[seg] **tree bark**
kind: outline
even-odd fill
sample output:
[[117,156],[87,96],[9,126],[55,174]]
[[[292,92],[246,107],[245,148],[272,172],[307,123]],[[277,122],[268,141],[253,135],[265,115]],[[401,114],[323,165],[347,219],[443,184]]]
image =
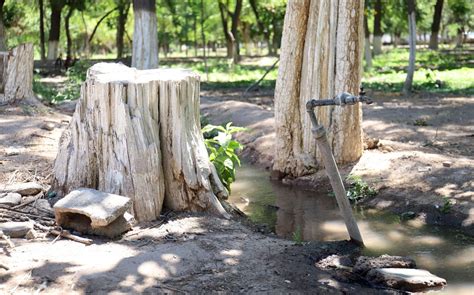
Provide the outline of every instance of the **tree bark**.
[[7,41],[6,32],[3,20],[3,8],[5,1],[6,0],[0,0],[0,51],[6,51],[7,49]]
[[[361,73],[361,59],[363,39],[363,2],[354,0],[342,0],[338,2],[327,0],[317,1],[296,0],[288,2],[284,25],[281,52],[281,59],[275,94],[276,150],[273,169],[284,175],[296,177],[312,173],[321,167],[321,160],[311,133],[311,123],[305,108],[306,102],[312,98],[330,98],[343,91],[358,93]],[[333,107],[319,108],[316,113],[320,122],[327,127],[329,140],[337,162],[344,163],[357,160],[362,154],[361,108],[358,104],[350,107]]]
[[435,6],[435,7],[431,29],[429,48],[433,50],[437,50],[438,48],[438,38],[441,20],[442,16],[442,12],[444,1],[445,0],[437,0]]
[[375,2],[374,9],[375,13],[374,18],[374,30],[373,49],[374,47],[373,54],[376,55],[381,54],[382,52],[382,38],[383,34],[381,26],[382,14],[382,9],[383,9],[381,0],[376,0]]
[[66,34],[67,44],[66,49],[67,47],[66,54],[66,68],[67,68],[73,59],[72,54],[72,41],[70,31],[70,19],[74,11],[74,7],[70,5],[69,10],[65,18],[65,30]]
[[[370,42],[370,31],[368,25],[368,21],[366,13],[364,13],[364,31],[365,41],[364,46],[365,62],[366,70],[370,70],[372,67],[372,54]],[[365,3],[367,4],[367,0],[366,1]]]
[[56,60],[58,57],[59,51],[58,53],[59,47],[60,34],[61,16],[62,10],[65,5],[65,1],[61,0],[50,0],[51,8],[50,23],[50,27],[48,45],[48,51],[47,60]]
[[133,43],[132,62],[132,66],[138,69],[150,69],[157,68],[159,63],[158,52],[157,22],[155,0],[133,0],[134,18],[135,22],[134,26]]
[[33,96],[32,84],[33,82],[33,66],[34,62],[33,51],[33,45],[30,43],[26,43],[18,46],[12,49],[8,55],[2,55],[2,62],[0,63],[0,67],[4,69],[0,85],[0,89],[3,93],[3,96],[0,95],[0,104],[9,103],[19,99]]
[[45,40],[44,18],[44,4],[43,0],[39,0],[40,26],[39,31],[40,29],[40,53],[41,59],[42,61],[46,60]]
[[117,27],[116,36],[117,58],[118,59],[122,58],[123,56],[124,41],[125,27],[127,20],[128,13],[130,6],[130,2],[126,0],[125,1],[121,1],[118,6]]
[[404,84],[403,91],[404,94],[407,95],[411,94],[412,90],[413,79],[415,68],[416,43],[416,33],[415,4],[415,0],[407,0],[408,10],[408,14],[409,36],[409,46],[410,50],[409,57],[409,62],[406,79]]
[[199,102],[199,76],[187,70],[156,70],[141,71],[118,64],[99,63],[88,70],[87,78],[81,89],[81,96],[70,124],[61,139],[58,156],[55,161],[53,187],[61,196],[73,188],[86,187],[130,197],[133,201],[133,213],[138,221],[145,221],[157,219],[164,203],[169,209],[194,211],[209,210],[228,216],[215,196],[223,191],[216,192],[212,190],[214,179],[211,172],[211,166],[200,129]]

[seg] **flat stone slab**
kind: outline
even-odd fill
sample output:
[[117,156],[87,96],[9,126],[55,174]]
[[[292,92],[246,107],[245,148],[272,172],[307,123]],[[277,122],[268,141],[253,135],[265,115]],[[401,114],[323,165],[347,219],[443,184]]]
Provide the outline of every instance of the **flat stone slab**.
[[0,205],[10,206],[14,206],[20,204],[21,202],[22,197],[20,194],[16,193],[0,193]]
[[5,185],[0,184],[0,193],[17,193],[23,196],[33,195],[37,194],[43,190],[43,187],[39,184],[35,182],[28,182],[26,183],[17,183]]
[[90,218],[90,227],[103,227],[108,225],[121,216],[131,207],[132,203],[131,199],[127,197],[103,192],[92,189],[84,188],[80,188],[71,192],[53,206],[57,223],[62,226],[67,224],[67,220],[71,219],[69,214],[79,214]]
[[6,222],[4,223],[0,223],[0,231],[1,231],[6,235],[12,238],[21,238],[25,237],[28,233],[28,232],[33,231],[33,224],[29,222]]
[[386,255],[382,255],[378,257],[374,257],[360,256],[357,260],[353,268],[353,271],[359,274],[364,275],[372,269],[379,268],[416,268],[416,264],[414,260],[408,257]]
[[443,287],[447,284],[446,280],[430,273],[429,271],[420,269],[394,268],[376,268],[378,269],[373,269],[368,272],[366,278],[373,283],[382,284],[388,287],[411,292],[417,292],[432,289],[438,289]]

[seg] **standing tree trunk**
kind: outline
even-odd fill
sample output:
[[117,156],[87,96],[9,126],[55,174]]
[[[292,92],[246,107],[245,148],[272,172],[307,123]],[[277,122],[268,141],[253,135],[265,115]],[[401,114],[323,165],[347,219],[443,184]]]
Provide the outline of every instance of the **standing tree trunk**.
[[45,40],[44,20],[44,5],[43,0],[39,0],[40,26],[39,31],[40,29],[40,53],[41,59],[42,61],[46,60]]
[[260,33],[264,36],[264,39],[267,44],[268,50],[268,54],[270,55],[274,55],[273,46],[271,45],[270,36],[270,30],[266,29],[264,24],[260,16],[257,5],[257,1],[255,0],[249,0],[252,10],[255,16]]
[[436,3],[433,18],[433,22],[432,22],[430,39],[429,48],[433,50],[437,50],[438,48],[438,38],[441,20],[442,16],[442,12],[444,0],[437,0]]
[[382,14],[382,1],[380,0],[376,0],[375,3],[374,8],[375,12],[374,19],[374,33],[373,46],[374,50],[373,51],[374,55],[377,55],[382,53],[382,38],[383,34],[381,26]]
[[3,21],[3,8],[5,1],[6,0],[0,0],[0,51],[6,51],[7,49],[7,40],[5,27]]
[[157,68],[159,63],[158,54],[158,45],[157,22],[155,0],[133,0],[134,18],[135,22],[134,27],[133,42],[132,63],[132,67],[136,67],[138,69],[150,69]]
[[72,53],[72,40],[70,30],[70,19],[73,13],[75,8],[71,5],[67,14],[65,18],[65,29],[67,42],[66,51],[66,60],[65,65],[66,69],[69,67],[72,62],[73,58]]
[[[276,152],[273,169],[284,175],[296,177],[311,173],[321,168],[319,155],[311,131],[311,123],[305,107],[306,102],[312,98],[320,99],[334,97],[336,93],[347,92],[358,93],[361,73],[361,59],[363,39],[363,2],[355,0],[341,0],[337,2],[329,0],[314,1],[304,0],[288,1],[285,18],[280,59],[280,65],[275,94],[276,146]],[[328,136],[336,160],[340,163],[352,162],[358,159],[362,153],[361,106],[355,105],[347,107],[329,107],[317,109],[317,115],[320,121],[328,130]]]
[[204,22],[205,24],[205,11],[204,0],[201,0],[200,2],[201,20],[200,18],[201,30],[201,37],[203,45],[203,55],[205,67],[206,77],[206,81],[209,81],[208,67],[207,60],[207,54],[206,50],[207,46],[205,35]]
[[415,0],[407,0],[408,12],[409,37],[409,46],[410,50],[409,57],[409,62],[406,79],[404,84],[403,91],[404,94],[407,95],[411,94],[412,90],[413,79],[415,68],[416,41],[416,33],[415,4]]
[[118,59],[119,59],[123,57],[124,38],[125,31],[125,27],[127,20],[128,13],[130,5],[130,1],[126,0],[121,0],[118,4],[117,26],[116,36],[117,58]]
[[[366,70],[370,70],[372,67],[372,54],[370,42],[370,30],[369,30],[367,14],[365,12],[364,14],[364,33],[365,39],[364,50],[366,66]],[[367,8],[367,4],[368,0],[365,1],[366,5],[365,5]]]
[[34,63],[33,50],[33,45],[30,43],[26,43],[13,48],[7,55],[2,55],[2,59],[0,65],[3,71],[0,83],[0,89],[3,93],[0,97],[0,104],[13,102],[15,100],[31,97],[33,94],[32,86],[33,80],[33,67]]
[[65,0],[50,0],[51,7],[50,24],[50,28],[48,46],[48,51],[47,60],[56,60],[59,55],[58,49],[59,51],[60,30],[61,20],[61,16],[62,10],[65,5]]
[[[227,216],[215,195],[224,193],[222,185],[212,170],[200,128],[199,105],[199,76],[189,71],[171,69],[142,71],[119,64],[98,63],[89,69],[86,80],[81,89],[81,96],[70,124],[61,139],[58,156],[55,161],[53,187],[61,196],[74,188],[83,187],[92,188],[129,197],[133,200],[133,213],[140,222],[159,218],[163,203],[170,209],[179,211],[186,210],[196,211],[211,210]],[[219,191],[213,191],[213,187],[220,187]]]
[[[240,15],[242,8],[242,0],[235,0],[235,7],[232,13],[227,6],[221,1],[219,1],[219,6],[220,12],[224,33],[226,39],[227,53],[227,57],[232,58],[234,63],[238,63],[240,60],[239,51],[239,47],[238,28],[240,20]],[[229,16],[231,21],[231,27],[229,31],[228,24]]]

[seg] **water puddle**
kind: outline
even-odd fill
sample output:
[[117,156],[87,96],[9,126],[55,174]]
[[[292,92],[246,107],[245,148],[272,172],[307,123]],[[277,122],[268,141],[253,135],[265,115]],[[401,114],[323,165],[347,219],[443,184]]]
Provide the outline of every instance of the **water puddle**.
[[[328,241],[348,239],[347,231],[341,216],[334,197],[326,191],[318,192],[283,185],[279,182],[270,180],[268,172],[249,165],[244,165],[237,170],[236,182],[232,184],[232,193],[229,200],[247,214],[253,222],[268,226],[279,236],[289,239],[301,239],[307,241]],[[390,214],[385,214],[372,210],[360,210],[355,213],[366,246],[365,255],[379,255],[384,254],[409,256],[415,259],[419,267],[426,269],[448,280],[448,287],[443,292],[462,294],[466,292],[474,295],[474,239],[459,232],[445,227],[429,226],[417,223],[415,221],[401,222],[398,216]]]

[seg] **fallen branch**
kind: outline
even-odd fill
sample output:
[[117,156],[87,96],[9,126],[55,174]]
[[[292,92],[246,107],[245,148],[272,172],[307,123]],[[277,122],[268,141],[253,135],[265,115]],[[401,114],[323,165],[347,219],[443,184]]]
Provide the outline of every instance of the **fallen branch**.
[[17,214],[24,215],[28,217],[36,218],[40,219],[53,220],[55,219],[50,217],[44,216],[43,216],[31,213],[27,213],[13,208],[8,207],[0,206],[0,209],[9,211],[14,212]]
[[259,80],[247,88],[244,92],[242,96],[246,96],[247,93],[253,88],[259,85],[264,79],[270,71],[272,71],[275,67],[279,61],[280,59],[278,58],[274,63],[264,74]]
[[41,230],[46,231],[50,234],[63,237],[77,242],[82,243],[86,245],[91,245],[94,241],[91,239],[80,237],[76,235],[71,234],[69,231],[65,230],[59,230],[47,227],[37,223],[35,223],[34,226]]

